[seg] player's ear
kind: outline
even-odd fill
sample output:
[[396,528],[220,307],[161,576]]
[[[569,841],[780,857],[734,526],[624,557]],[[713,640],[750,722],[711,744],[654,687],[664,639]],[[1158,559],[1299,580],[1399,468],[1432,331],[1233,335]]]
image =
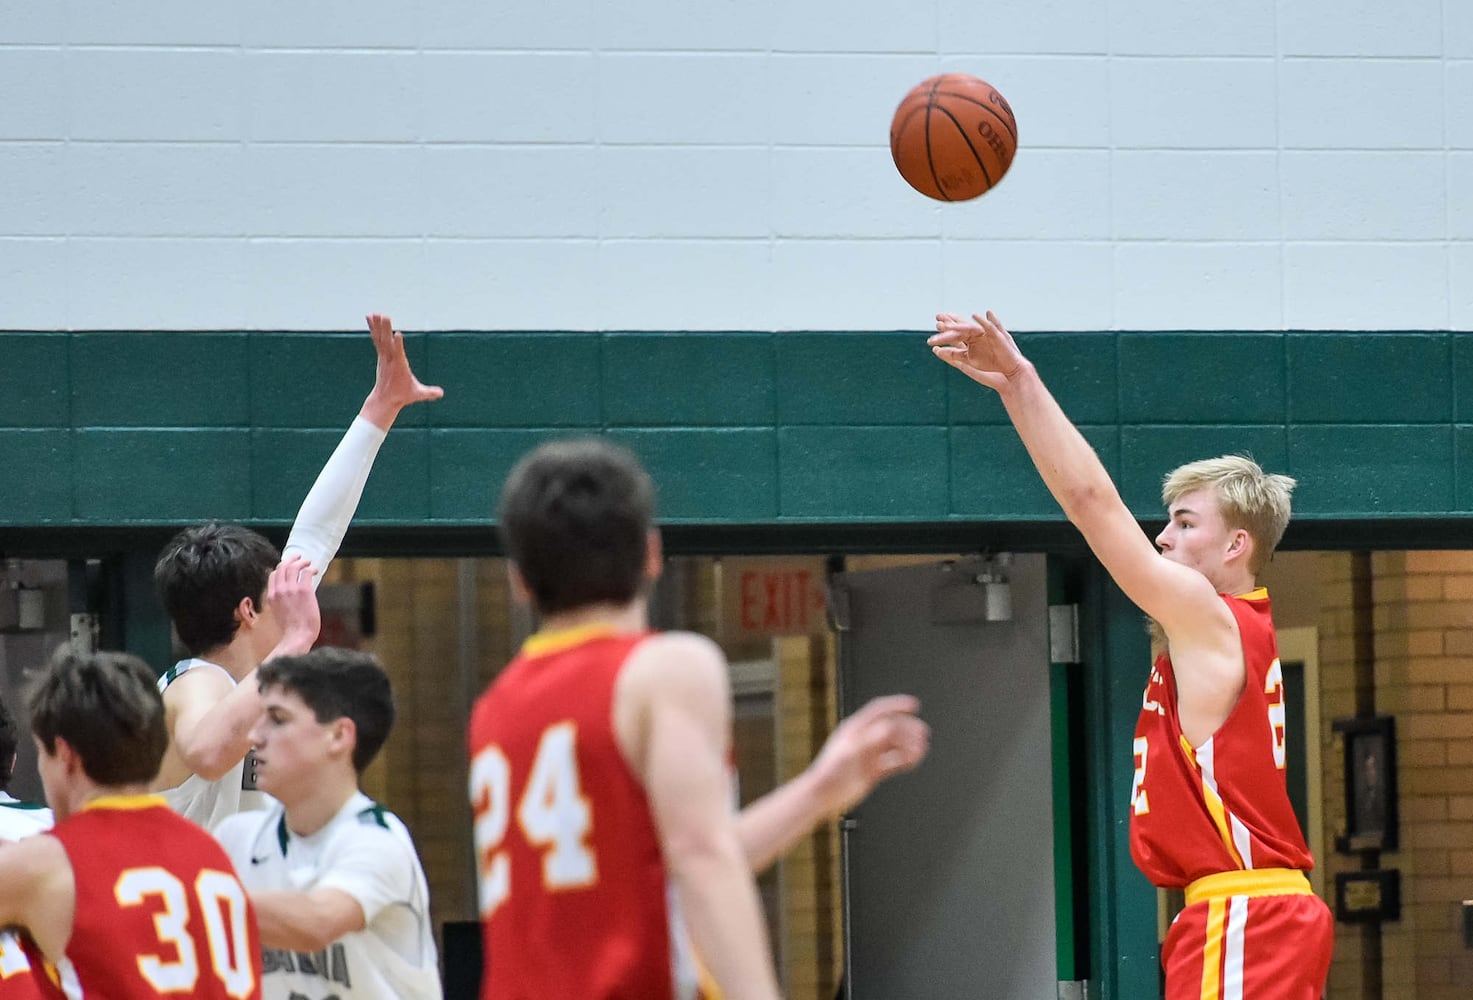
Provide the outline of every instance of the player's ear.
[[65,738],[58,735],[54,739],[55,750],[54,756],[61,766],[64,773],[70,776],[80,773],[85,773],[85,768],[80,754],[70,744]]
[[235,610],[235,619],[240,626],[253,627],[260,613],[259,609],[254,599],[248,596],[241,599]]
[[1226,557],[1230,560],[1244,558],[1251,553],[1252,545],[1252,538],[1246,530],[1239,528],[1232,533],[1226,553]]
[[663,569],[663,547],[661,535],[658,528],[651,528],[647,534],[645,565],[644,572],[646,580],[652,583],[659,578]]
[[332,751],[343,753],[350,756],[356,745],[356,725],[351,718],[344,716],[333,721],[329,728],[329,746]]
[[508,560],[507,567],[508,579],[514,598],[521,604],[529,607],[533,606],[532,595],[524,577],[515,563]]

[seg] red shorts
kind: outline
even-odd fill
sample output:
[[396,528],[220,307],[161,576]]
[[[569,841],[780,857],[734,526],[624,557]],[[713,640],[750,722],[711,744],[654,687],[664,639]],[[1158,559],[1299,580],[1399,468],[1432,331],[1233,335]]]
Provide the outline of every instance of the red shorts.
[[1321,1000],[1329,971],[1333,941],[1333,918],[1327,905],[1313,894],[1215,895],[1189,904],[1172,923],[1162,950],[1168,1000]]

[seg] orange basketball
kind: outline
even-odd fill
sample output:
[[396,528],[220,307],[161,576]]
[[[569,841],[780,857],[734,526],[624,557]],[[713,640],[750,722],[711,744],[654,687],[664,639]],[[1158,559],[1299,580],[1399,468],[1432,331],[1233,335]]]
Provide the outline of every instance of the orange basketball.
[[909,184],[927,197],[944,201],[963,201],[978,197],[1000,182],[1011,164],[1017,146],[1017,127],[1012,109],[1005,98],[987,82],[968,74],[952,73],[931,77],[914,87],[900,103],[892,120],[890,139],[892,156],[900,173]]

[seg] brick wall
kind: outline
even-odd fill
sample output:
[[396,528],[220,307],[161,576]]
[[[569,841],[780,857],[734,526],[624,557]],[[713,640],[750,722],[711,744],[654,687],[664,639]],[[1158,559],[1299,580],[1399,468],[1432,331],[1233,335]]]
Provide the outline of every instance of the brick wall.
[[[1402,881],[1402,920],[1383,925],[1381,936],[1383,996],[1389,1000],[1450,1000],[1467,996],[1473,985],[1473,952],[1462,947],[1458,901],[1473,895],[1473,551],[1376,552],[1372,559],[1376,711],[1396,717],[1401,849],[1381,854],[1381,867],[1400,869]],[[1355,714],[1351,596],[1352,558],[1346,554],[1322,555],[1322,612],[1320,652],[1325,815],[1329,833],[1343,832],[1346,822],[1343,739],[1329,730],[1333,719]],[[1361,928],[1339,923],[1331,985],[1332,997],[1361,997],[1364,951]],[[1322,860],[1332,885],[1334,872],[1359,868],[1359,859],[1330,852]]]

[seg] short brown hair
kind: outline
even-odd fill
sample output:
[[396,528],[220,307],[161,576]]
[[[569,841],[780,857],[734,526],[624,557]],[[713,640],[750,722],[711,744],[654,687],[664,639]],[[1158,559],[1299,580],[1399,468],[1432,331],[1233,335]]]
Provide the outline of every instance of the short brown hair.
[[280,561],[280,553],[265,537],[243,526],[213,522],[184,529],[171,539],[157,561],[154,574],[157,591],[181,644],[194,657],[232,641],[240,627],[235,612],[241,601],[248,597],[260,607],[270,573]]
[[1163,481],[1162,502],[1168,508],[1185,494],[1209,488],[1216,497],[1221,515],[1229,528],[1245,530],[1254,541],[1253,559],[1248,569],[1255,574],[1261,571],[1281,540],[1291,515],[1291,496],[1297,481],[1285,475],[1267,473],[1250,457],[1238,455],[1229,455],[1185,464],[1170,472]]
[[49,754],[55,753],[57,738],[64,739],[80,757],[86,775],[99,785],[112,786],[151,782],[158,773],[168,742],[163,703],[154,674],[142,660],[130,654],[114,652],[78,654],[65,644],[57,651],[29,693],[30,728]]
[[518,462],[508,477],[502,493],[499,512],[499,531],[509,558],[516,564],[540,612],[546,614],[602,603],[627,604],[643,589],[647,541],[654,512],[654,485],[632,452],[601,439],[574,439],[543,444]]

